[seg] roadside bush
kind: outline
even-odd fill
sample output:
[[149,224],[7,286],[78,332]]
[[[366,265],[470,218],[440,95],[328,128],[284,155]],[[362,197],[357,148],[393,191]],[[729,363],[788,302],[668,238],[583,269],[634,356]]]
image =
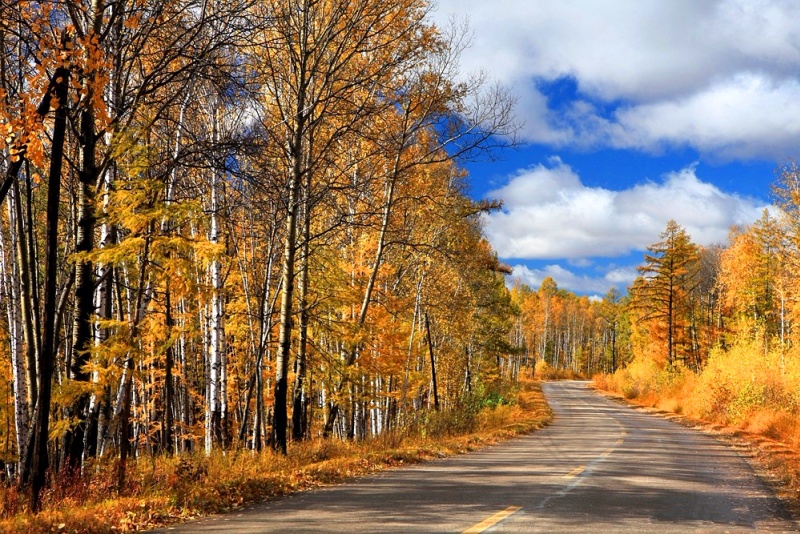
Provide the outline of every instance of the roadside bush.
[[741,426],[755,412],[767,409],[778,412],[784,408],[786,397],[783,374],[780,368],[780,355],[773,353],[765,353],[762,347],[753,343],[740,343],[725,351],[718,349],[713,351],[699,377],[697,387],[694,394],[697,415],[720,423]]
[[424,411],[418,427],[418,432],[421,438],[444,436],[450,436],[467,433],[474,431],[478,422],[477,415],[480,409],[477,403],[469,402],[453,409],[438,411]]
[[584,379],[583,375],[571,369],[558,369],[549,364],[546,360],[541,359],[536,362],[535,367],[534,378],[538,380],[567,380]]
[[[656,362],[646,358],[637,358],[627,366],[618,370],[608,378],[603,380],[603,384],[609,389],[622,395],[629,400],[637,399],[648,403],[657,398],[664,386],[672,383],[674,379],[669,376],[670,371],[663,370]],[[598,378],[594,378],[597,387],[601,387],[598,383]]]
[[800,350],[786,351],[779,349],[765,351],[763,344],[742,340],[726,350],[718,349],[713,350],[699,375],[683,367],[666,367],[648,358],[638,358],[612,375],[599,375],[593,378],[596,388],[614,392],[639,403],[730,426],[734,426],[763,434],[774,439],[800,444],[800,418],[797,413],[800,402]]

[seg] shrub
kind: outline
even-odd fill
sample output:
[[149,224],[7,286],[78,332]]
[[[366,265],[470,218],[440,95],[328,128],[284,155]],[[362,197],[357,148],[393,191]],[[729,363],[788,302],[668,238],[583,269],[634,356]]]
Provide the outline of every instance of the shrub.
[[800,443],[800,417],[796,414],[800,403],[800,348],[788,353],[780,349],[766,351],[763,345],[755,342],[741,341],[725,350],[718,348],[712,351],[701,372],[697,374],[683,367],[666,367],[648,358],[638,358],[612,375],[599,375],[593,378],[597,388],[618,393],[631,400],[718,423],[750,429],[776,439]]
[[546,360],[541,359],[536,362],[534,374],[535,379],[540,380],[565,380],[583,379],[582,375],[572,369],[559,369],[550,365]]

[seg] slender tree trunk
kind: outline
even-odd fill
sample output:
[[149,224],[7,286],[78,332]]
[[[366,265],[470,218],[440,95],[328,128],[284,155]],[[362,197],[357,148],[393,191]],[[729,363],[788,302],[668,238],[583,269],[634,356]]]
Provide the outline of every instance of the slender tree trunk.
[[275,366],[274,407],[273,420],[273,448],[282,454],[286,454],[287,426],[287,392],[288,368],[291,346],[292,314],[292,302],[294,290],[295,266],[296,232],[298,209],[298,200],[301,179],[299,165],[297,165],[290,181],[289,187],[288,206],[289,211],[286,220],[286,231],[281,284],[282,288],[278,350]]
[[407,418],[407,404],[411,364],[416,331],[416,326],[421,306],[422,288],[425,276],[424,273],[417,284],[417,289],[415,298],[406,358],[400,406],[403,418]]
[[[30,448],[30,506],[32,511],[39,511],[41,494],[46,482],[46,473],[49,467],[48,448],[50,408],[52,380],[55,357],[55,331],[58,258],[58,218],[60,199],[60,187],[67,118],[67,104],[70,73],[67,68],[61,67],[54,74],[55,85],[54,90],[56,98],[60,104],[56,110],[53,131],[47,202],[45,274],[44,289],[44,318],[41,348],[39,359],[39,387]],[[27,473],[23,472],[23,483],[27,483]]]
[[[173,454],[175,450],[174,445],[174,417],[176,405],[175,400],[175,388],[173,372],[175,361],[175,354],[174,343],[169,342],[165,353],[164,404],[164,416],[162,438],[162,446],[168,454]],[[181,105],[175,133],[175,142],[172,155],[173,166],[167,185],[164,205],[169,206],[174,202],[174,192],[177,180],[177,163],[181,149],[186,109],[192,94],[193,82],[187,90]],[[170,285],[170,281],[166,279],[165,296],[165,320],[168,336],[171,336],[174,323]],[[171,217],[163,217],[160,230],[163,235],[171,235],[173,223]],[[166,257],[170,259],[170,252]]]
[[465,390],[468,395],[472,393],[472,370],[471,353],[469,345],[465,345]]
[[[83,462],[88,458],[96,456],[98,452],[98,442],[102,434],[99,420],[102,406],[104,402],[108,403],[108,396],[104,393],[92,393],[90,396],[85,425],[83,449]],[[111,263],[97,266],[97,278],[100,282],[95,291],[95,308],[100,319],[107,320],[112,319],[114,282],[115,274],[114,267]],[[113,225],[105,220],[101,223],[99,247],[104,248],[111,246],[116,243],[116,231]],[[108,216],[108,211],[114,171],[113,167],[105,176],[103,187],[103,214]],[[109,335],[109,329],[105,327],[99,321],[95,324],[94,339],[94,346],[99,347],[106,341]],[[91,379],[96,384],[100,379],[99,371],[93,371]]]
[[310,74],[307,69],[308,52],[305,48],[308,42],[308,34],[310,27],[308,8],[300,14],[303,18],[301,35],[297,37],[301,47],[297,78],[301,81],[298,87],[296,107],[293,118],[294,122],[290,141],[290,169],[287,187],[287,209],[281,282],[282,289],[279,322],[279,336],[275,367],[274,402],[272,445],[275,450],[281,453],[286,454],[287,423],[288,370],[291,346],[291,340],[297,235],[297,222],[301,188],[307,171],[304,167],[306,160],[306,127],[309,117],[306,100]]
[[617,331],[617,325],[616,321],[614,321],[611,334],[612,338],[611,340],[612,346],[612,373],[616,372],[617,366],[617,349],[616,345]]
[[434,402],[434,407],[436,411],[440,410],[438,391],[435,360],[434,355],[434,351],[431,334],[429,315],[426,310],[425,317],[425,324],[427,341],[431,365],[431,371],[432,387]]
[[301,265],[299,285],[299,328],[298,351],[295,366],[295,380],[293,392],[292,429],[292,440],[299,441],[304,439],[307,433],[307,395],[306,386],[309,312],[308,307],[310,232],[311,221],[309,196],[310,192],[310,182],[307,176],[303,202],[303,241],[301,251]]
[[[169,341],[166,350],[164,368],[165,368],[164,385],[164,418],[163,422],[164,426],[162,434],[162,446],[165,452],[170,455],[174,453],[173,437],[174,415],[174,385],[173,381],[174,353],[173,343]],[[171,296],[169,286],[168,280],[165,297],[165,325],[167,329],[167,335],[171,337],[174,324],[172,313],[172,309]]]
[[255,375],[256,403],[252,433],[252,448],[256,451],[261,451],[263,446],[262,440],[264,423],[264,414],[265,408],[264,404],[263,361],[261,354],[256,363]]
[[262,437],[266,434],[264,430],[266,419],[264,397],[264,359],[270,360],[272,338],[273,316],[281,287],[277,287],[272,294],[273,263],[278,231],[278,207],[276,203],[272,219],[276,222],[271,228],[267,257],[267,263],[265,268],[259,306],[260,330],[255,369],[255,389],[256,403],[252,433],[252,449],[260,451],[263,445]]
[[[181,420],[183,427],[182,452],[191,452],[193,449],[193,441],[188,431],[194,422],[191,396],[189,390],[189,384],[187,376],[187,371],[189,368],[189,363],[187,355],[186,336],[182,332],[180,340],[180,347],[179,356],[180,368],[185,378],[180,383],[180,388],[181,400],[180,404],[181,410]],[[186,317],[186,304],[183,298],[180,304],[179,309],[183,317]],[[183,319],[184,325],[185,327],[185,319]]]
[[[30,395],[26,379],[22,321],[20,317],[19,300],[19,266],[14,260],[14,250],[8,250],[5,239],[4,232],[0,228],[0,276],[2,276],[2,294],[5,304],[9,330],[9,342],[11,357],[12,383],[14,395],[14,414],[16,445],[18,457],[17,475],[22,471],[25,454],[26,440],[29,430],[29,419],[32,412],[28,402]],[[13,244],[16,239],[12,230],[10,234],[12,239],[12,249],[16,248]],[[9,204],[9,221],[14,219],[11,207]]]
[[[124,493],[126,480],[127,460],[131,450],[131,436],[134,431],[131,422],[131,408],[133,393],[132,389],[133,383],[134,360],[132,351],[128,351],[124,364],[120,390],[118,397],[116,413],[119,423],[120,438],[119,447],[120,456],[117,468],[117,489],[120,494]],[[132,312],[132,320],[130,334],[132,340],[137,340],[139,324],[144,314],[145,297],[149,290],[146,286],[146,275],[151,239],[152,227],[145,239],[142,255],[137,289],[134,308]]]
[[[31,257],[29,253],[32,249],[35,238],[32,226],[23,224],[22,201],[19,184],[16,180],[12,186],[13,196],[10,203],[14,206],[15,214],[13,218],[17,228],[16,249],[19,292],[19,300],[25,348],[25,360],[27,364],[26,385],[28,392],[28,414],[33,414],[37,392],[37,363],[40,351],[39,331],[36,319],[39,310],[34,306],[34,299],[35,287],[32,280]],[[29,210],[33,207],[29,205]]]
[[[208,455],[215,445],[220,446],[225,442],[223,429],[226,417],[226,402],[225,383],[226,379],[225,358],[224,301],[222,282],[222,268],[220,260],[216,257],[210,264],[210,274],[212,289],[210,322],[209,327],[209,394],[206,427],[205,449]],[[216,246],[220,244],[219,212],[222,208],[222,181],[219,170],[215,168],[212,171],[211,188],[211,213],[209,241]],[[218,129],[218,109],[212,110],[212,122],[213,138],[216,144],[219,136]]]

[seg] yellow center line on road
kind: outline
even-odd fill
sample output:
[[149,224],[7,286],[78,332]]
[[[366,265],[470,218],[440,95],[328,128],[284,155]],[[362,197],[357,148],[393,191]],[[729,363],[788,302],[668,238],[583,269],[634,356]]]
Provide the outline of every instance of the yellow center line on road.
[[502,520],[522,509],[520,506],[511,506],[493,515],[464,531],[463,534],[477,534],[481,533],[502,521]]
[[564,476],[563,478],[573,478],[577,476],[583,472],[585,468],[585,466],[579,466]]

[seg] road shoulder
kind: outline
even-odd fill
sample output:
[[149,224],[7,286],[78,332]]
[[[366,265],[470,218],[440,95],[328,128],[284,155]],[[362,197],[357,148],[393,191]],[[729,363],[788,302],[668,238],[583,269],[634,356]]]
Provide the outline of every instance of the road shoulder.
[[588,386],[597,393],[613,401],[627,406],[633,409],[669,420],[691,429],[697,430],[730,446],[750,465],[754,472],[781,502],[794,521],[800,523],[800,474],[796,466],[800,466],[800,451],[793,449],[785,444],[761,435],[689,417],[672,412],[636,403],[620,395],[596,388],[593,383]]

